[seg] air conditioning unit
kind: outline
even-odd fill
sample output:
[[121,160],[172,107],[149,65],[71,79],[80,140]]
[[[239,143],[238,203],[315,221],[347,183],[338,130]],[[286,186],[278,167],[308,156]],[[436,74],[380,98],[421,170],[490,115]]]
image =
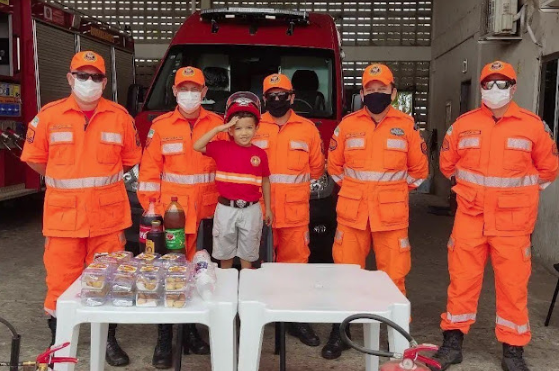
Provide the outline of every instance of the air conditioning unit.
[[559,0],[540,0],[540,10],[544,12],[559,12]]
[[482,16],[482,27],[483,33],[482,40],[522,40],[518,33],[518,23],[515,19],[515,16],[518,12],[518,0],[485,0]]

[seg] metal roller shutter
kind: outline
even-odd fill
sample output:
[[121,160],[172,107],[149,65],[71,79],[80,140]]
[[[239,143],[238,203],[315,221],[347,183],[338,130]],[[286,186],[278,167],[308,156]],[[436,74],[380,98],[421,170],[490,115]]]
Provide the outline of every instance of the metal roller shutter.
[[115,49],[115,65],[116,73],[117,89],[117,93],[118,103],[124,106],[126,105],[128,90],[129,86],[134,83],[134,57],[133,53],[126,51]]
[[113,82],[112,73],[113,73],[112,68],[113,64],[111,54],[111,47],[81,36],[80,41],[80,47],[81,51],[91,50],[95,52],[102,56],[105,61],[107,81],[107,85],[104,91],[103,96],[108,99],[113,100],[113,91],[112,86]]
[[68,84],[66,76],[69,70],[70,61],[75,53],[75,35],[57,28],[36,22],[36,35],[38,62],[38,66],[40,89],[40,103],[42,107],[53,101],[66,97],[70,94],[71,90]]

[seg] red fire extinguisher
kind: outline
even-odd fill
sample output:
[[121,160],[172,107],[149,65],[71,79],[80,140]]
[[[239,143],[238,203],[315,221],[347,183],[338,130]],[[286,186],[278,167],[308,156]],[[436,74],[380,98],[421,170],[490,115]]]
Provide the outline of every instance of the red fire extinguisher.
[[[423,344],[419,345],[411,336],[408,332],[392,321],[380,316],[372,314],[364,313],[350,316],[343,321],[340,326],[340,334],[342,341],[351,347],[363,353],[381,357],[396,359],[382,364],[379,371],[425,371],[440,370],[441,366],[438,362],[419,353],[425,351],[437,351],[439,347],[429,344]],[[393,352],[369,349],[365,348],[354,343],[347,335],[346,329],[350,322],[359,319],[371,319],[385,324],[395,329],[407,339],[410,343],[410,348],[405,350],[402,354],[397,354]]]

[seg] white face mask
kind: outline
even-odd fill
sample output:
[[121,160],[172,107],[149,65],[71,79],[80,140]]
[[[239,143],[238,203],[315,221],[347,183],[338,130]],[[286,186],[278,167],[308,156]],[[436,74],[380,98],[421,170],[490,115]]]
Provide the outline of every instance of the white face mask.
[[192,113],[196,111],[200,107],[202,100],[201,92],[190,92],[179,92],[177,95],[177,102],[180,107],[187,113]]
[[507,104],[512,100],[511,88],[503,89],[499,89],[495,84],[492,89],[488,90],[481,89],[482,101],[488,108],[493,109],[497,109],[501,108]]
[[74,78],[74,82],[73,91],[78,98],[82,101],[88,103],[94,102],[100,99],[102,95],[103,91],[103,83],[101,82],[97,83],[90,79],[84,81]]

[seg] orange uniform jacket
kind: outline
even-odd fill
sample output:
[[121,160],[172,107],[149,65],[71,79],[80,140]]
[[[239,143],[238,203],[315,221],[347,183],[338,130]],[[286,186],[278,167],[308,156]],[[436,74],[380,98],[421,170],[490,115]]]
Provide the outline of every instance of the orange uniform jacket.
[[391,107],[384,119],[376,125],[365,108],[345,117],[335,131],[329,146],[328,172],[341,187],[338,197],[337,214],[339,222],[357,229],[365,230],[369,221],[372,232],[402,229],[408,227],[409,214],[408,191],[419,186],[428,175],[428,161],[426,155],[426,145],[414,127],[413,118]]
[[[191,130],[190,124],[181,114],[178,109],[158,117],[154,121],[148,134],[148,138],[140,166],[138,193],[138,198],[144,209],[148,207],[150,197],[155,197],[157,201],[157,211],[163,215],[173,196],[177,196],[180,204],[186,212],[186,220],[185,233],[190,234],[195,234],[197,224],[201,219],[213,217],[217,203],[218,195],[215,183],[215,163],[213,159],[193,150],[193,144],[203,135],[215,127],[224,124],[221,117],[202,108],[198,119]],[[228,139],[227,133],[221,133],[217,139]]]
[[537,115],[519,107],[513,102],[504,116],[496,122],[490,110],[484,106],[463,115],[448,130],[441,149],[440,162],[441,172],[448,178],[455,176],[457,184],[453,189],[457,195],[460,212],[474,216],[484,214],[484,234],[488,236],[507,236],[526,235],[532,233],[536,221],[540,188],[544,188],[556,178],[558,169],[557,148],[548,128]]
[[268,157],[270,173],[272,208],[274,215],[273,228],[284,228],[308,225],[309,221],[310,179],[319,179],[324,173],[324,156],[322,152],[322,143],[319,132],[313,122],[297,115],[292,111],[288,122],[281,127],[274,123],[273,119],[269,113],[262,115],[258,130],[253,140],[253,144],[265,150]]
[[45,181],[47,186],[44,209],[43,232],[44,236],[61,237],[95,237],[123,230],[131,225],[131,215],[129,203],[123,181],[123,166],[133,166],[138,163],[141,157],[141,148],[133,120],[124,108],[117,104],[102,98],[92,118],[88,121],[72,96],[46,105],[28,126],[27,138],[21,158],[25,162],[47,164]]

